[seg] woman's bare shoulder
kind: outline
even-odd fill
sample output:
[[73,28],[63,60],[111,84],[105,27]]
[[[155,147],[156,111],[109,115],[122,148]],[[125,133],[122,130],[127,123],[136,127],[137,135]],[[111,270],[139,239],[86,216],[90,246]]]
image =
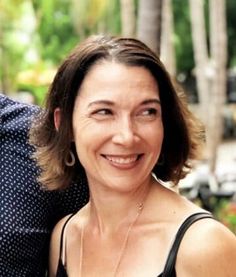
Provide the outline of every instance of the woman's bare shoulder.
[[72,217],[72,214],[68,214],[70,215],[67,215],[58,221],[56,225],[54,226],[52,234],[51,239],[60,237],[61,235],[62,230],[66,223],[69,218]]
[[187,231],[180,246],[179,252],[177,259],[176,269],[180,276],[225,276],[236,276],[236,236],[227,228],[219,222],[213,219],[203,219],[194,223]]
[[72,215],[70,214],[61,219],[55,226],[52,232],[50,243],[50,257],[49,266],[50,276],[55,276],[59,259],[60,251],[60,245],[62,233],[62,230],[66,223]]

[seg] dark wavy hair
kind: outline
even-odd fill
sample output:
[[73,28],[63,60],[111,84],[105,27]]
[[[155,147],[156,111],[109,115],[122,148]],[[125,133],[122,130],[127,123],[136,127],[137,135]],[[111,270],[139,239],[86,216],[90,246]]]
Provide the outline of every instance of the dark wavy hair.
[[[99,35],[95,35],[88,38],[73,50],[60,66],[50,87],[46,100],[46,106],[42,113],[35,120],[30,133],[30,142],[35,145],[36,151],[34,156],[42,170],[39,180],[47,189],[57,189],[67,187],[72,181],[85,176],[85,172],[78,159],[73,167],[69,167],[65,164],[65,160],[69,155],[70,150],[75,152],[75,147],[72,141],[72,116],[75,100],[79,92],[80,87],[86,75],[94,64],[104,61],[112,61],[129,66],[140,66],[145,68],[150,71],[158,84],[162,111],[162,118],[164,129],[164,138],[160,157],[161,161],[158,162],[153,169],[154,175],[163,181],[169,181],[177,184],[188,172],[191,168],[190,161],[198,158],[199,154],[199,147],[203,139],[203,130],[200,123],[188,109],[187,103],[183,91],[179,91],[158,57],[143,43],[137,39]],[[56,108],[60,108],[61,116],[60,126],[57,131],[54,124],[54,112]]]

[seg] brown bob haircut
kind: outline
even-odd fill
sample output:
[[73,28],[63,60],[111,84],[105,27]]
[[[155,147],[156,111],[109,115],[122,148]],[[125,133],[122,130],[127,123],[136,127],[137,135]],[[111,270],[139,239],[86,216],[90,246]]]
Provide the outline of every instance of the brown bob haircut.
[[[181,91],[178,92],[168,73],[156,54],[151,51],[146,45],[137,39],[96,35],[88,38],[76,47],[60,66],[50,87],[46,100],[46,106],[36,119],[31,129],[30,138],[31,143],[37,148],[34,156],[42,170],[38,180],[48,189],[59,189],[67,187],[72,181],[76,182],[81,178],[85,177],[85,172],[77,157],[75,165],[70,167],[65,164],[65,160],[68,159],[70,151],[74,152],[76,156],[74,143],[72,141],[72,116],[75,100],[79,92],[81,84],[92,66],[104,61],[111,61],[130,66],[140,66],[145,68],[150,71],[158,83],[159,89],[162,112],[162,118],[164,129],[164,138],[159,162],[153,167],[153,172],[157,178],[163,181],[169,181],[176,185],[186,175],[191,168],[190,161],[198,158],[199,148],[203,139],[203,135],[202,126],[188,109],[184,93]],[[54,112],[56,108],[60,108],[61,114],[60,128],[57,131],[54,125]]]

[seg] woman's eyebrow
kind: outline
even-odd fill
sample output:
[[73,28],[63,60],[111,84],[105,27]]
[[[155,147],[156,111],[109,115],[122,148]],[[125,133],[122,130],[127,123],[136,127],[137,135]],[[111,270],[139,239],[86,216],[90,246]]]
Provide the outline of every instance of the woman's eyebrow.
[[161,104],[160,100],[155,98],[150,98],[152,99],[147,99],[140,103],[143,105],[155,103],[153,104],[159,104],[160,105]]
[[[104,105],[113,106],[115,105],[115,103],[109,100],[96,100],[94,101],[90,103],[89,103],[88,107],[90,107],[96,105],[102,105],[100,104]],[[152,104],[152,103],[160,105],[161,104],[159,99],[155,98],[150,98],[152,99],[146,99],[139,104],[143,105]]]
[[89,103],[88,107],[90,107],[95,105],[99,105],[104,104],[102,105],[106,104],[104,105],[114,106],[114,102],[107,100],[97,100],[95,101],[94,101],[90,103]]

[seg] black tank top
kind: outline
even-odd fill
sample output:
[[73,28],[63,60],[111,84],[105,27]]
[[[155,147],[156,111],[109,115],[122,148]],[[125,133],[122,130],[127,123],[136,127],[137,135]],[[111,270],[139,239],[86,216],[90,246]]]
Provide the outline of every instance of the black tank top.
[[[176,277],[175,265],[178,251],[180,244],[185,233],[190,226],[195,222],[201,219],[208,218],[213,218],[213,217],[210,213],[204,212],[200,212],[191,215],[184,221],[180,227],[177,232],[173,243],[168,255],[165,266],[163,272],[159,275],[156,277]],[[73,215],[73,213],[66,221],[62,229],[60,241],[60,251],[56,277],[68,277],[66,270],[62,262],[62,258],[63,240],[64,232],[66,225]]]

